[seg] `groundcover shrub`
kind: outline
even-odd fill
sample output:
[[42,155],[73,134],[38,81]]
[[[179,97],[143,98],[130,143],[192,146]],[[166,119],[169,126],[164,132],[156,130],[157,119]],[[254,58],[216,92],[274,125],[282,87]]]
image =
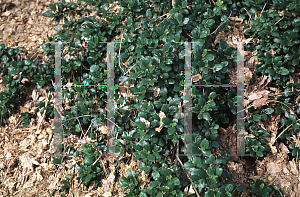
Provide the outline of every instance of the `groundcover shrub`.
[[[192,76],[202,72],[202,78],[197,83],[198,85],[229,84],[228,74],[237,54],[236,50],[223,41],[212,48],[212,44],[215,30],[223,31],[231,24],[227,19],[230,14],[245,19],[252,16],[246,36],[260,35],[259,45],[249,44],[244,49],[251,51],[257,49],[260,64],[256,66],[255,71],[258,75],[267,75],[271,82],[279,85],[282,92],[295,91],[284,94],[277,98],[274,109],[265,107],[257,109],[250,108],[251,118],[246,120],[246,127],[256,137],[246,140],[246,153],[250,153],[256,158],[265,156],[270,150],[264,139],[271,134],[254,124],[267,119],[267,115],[274,113],[285,115],[286,119],[281,119],[280,124],[287,127],[293,125],[278,138],[289,140],[300,128],[295,114],[287,112],[290,103],[296,104],[295,98],[299,95],[300,84],[286,83],[292,73],[299,73],[299,68],[295,67],[299,62],[299,19],[292,17],[299,12],[299,3],[295,1],[254,1],[250,0],[235,2],[229,0],[212,2],[206,1],[176,1],[174,7],[171,2],[159,0],[149,2],[132,0],[117,1],[121,7],[118,14],[111,13],[108,1],[79,0],[78,3],[68,3],[64,1],[49,5],[50,10],[42,14],[46,17],[53,18],[58,26],[60,20],[64,19],[63,27],[56,26],[57,35],[47,38],[51,42],[58,41],[71,42],[61,46],[62,51],[66,51],[70,58],[66,59],[66,52],[62,53],[62,84],[68,84],[67,77],[72,76],[73,84],[107,84],[107,66],[103,59],[106,55],[107,47],[105,42],[110,42],[123,31],[121,49],[119,43],[115,44],[117,51],[114,62],[115,66],[115,83],[135,84],[129,89],[136,99],[126,99],[125,106],[116,108],[115,123],[119,126],[114,130],[120,136],[116,139],[117,149],[121,154],[132,153],[135,161],[140,160],[139,169],[144,171],[151,177],[144,189],[138,187],[137,175],[135,171],[129,171],[127,177],[123,176],[121,187],[128,191],[127,196],[183,196],[184,189],[190,184],[203,196],[237,196],[248,189],[254,194],[267,197],[272,189],[259,180],[247,186],[236,186],[234,180],[230,180],[222,167],[231,159],[229,153],[221,151],[217,157],[212,153],[212,149],[222,146],[217,129],[221,126],[226,129],[236,118],[236,88],[204,88],[195,85],[192,89],[193,133],[192,152],[198,156],[179,156],[180,162],[175,165],[169,159],[179,145],[179,154],[185,153],[184,142],[184,121],[179,110],[183,95],[185,77],[184,72],[184,44],[179,42],[189,41],[196,42],[192,48]],[[20,103],[20,98],[32,83],[39,89],[54,80],[54,44],[49,43],[41,46],[50,61],[37,67],[38,63],[28,59],[17,61],[17,54],[22,54],[22,50],[18,48],[12,49],[0,44],[1,70],[2,83],[7,88],[0,93],[1,123],[5,123],[13,108]],[[71,111],[64,110],[64,123],[65,137],[82,131],[81,125],[87,127],[89,122],[94,121],[93,126],[106,123],[106,113],[101,112],[107,102],[106,96],[107,86],[87,87],[73,86],[62,90],[62,94],[72,103]],[[85,156],[81,165],[72,165],[78,172],[78,176],[84,185],[89,186],[93,181],[95,190],[104,176],[103,170],[98,163],[99,151],[106,151],[105,136],[89,131],[86,135],[97,141],[93,145],[85,144],[81,147],[82,151],[75,151],[71,144],[66,146],[74,157]],[[53,117],[53,108],[50,104],[51,94],[49,94],[48,103],[36,101],[36,106],[49,117]],[[78,121],[70,118],[95,113],[93,98],[101,107],[96,110],[97,118],[86,116]],[[93,6],[97,12],[94,16],[86,17],[87,5]],[[70,176],[66,176],[66,180],[62,180],[62,189],[70,189]],[[24,126],[28,125],[33,114],[22,114]],[[68,157],[60,156],[52,162],[60,166]],[[128,69],[124,71],[118,63],[127,60]],[[297,155],[299,148],[292,144],[293,156]],[[190,172],[190,180],[184,179],[186,171]],[[124,98],[120,97],[116,104],[123,104]],[[254,19],[256,12],[263,10],[262,14]],[[54,94],[54,88],[48,88],[46,92]],[[23,77],[30,81],[21,85]],[[283,9],[285,18],[279,21]],[[126,141],[126,147],[121,143],[121,139]],[[270,49],[277,53],[272,56]],[[75,14],[81,18],[75,20]],[[103,17],[100,21],[95,16]],[[299,108],[295,113],[300,114]]]

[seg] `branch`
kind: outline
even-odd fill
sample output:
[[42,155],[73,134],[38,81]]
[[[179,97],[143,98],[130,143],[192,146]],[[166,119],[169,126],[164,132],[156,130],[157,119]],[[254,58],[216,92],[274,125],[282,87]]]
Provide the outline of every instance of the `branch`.
[[217,30],[226,22],[227,22],[230,17],[231,17],[232,11],[230,11],[230,14],[225,21],[218,26],[215,31],[211,33],[205,37],[203,38],[205,38],[212,35],[212,34],[216,33]]
[[[119,66],[120,68],[123,72],[124,73],[124,70],[121,68],[120,63],[120,55],[121,47],[123,36],[123,28],[121,32],[121,37],[120,42],[121,40],[120,44],[119,53]],[[124,74],[124,75],[125,75],[126,74]]]
[[184,168],[184,166],[182,162],[179,157],[179,151],[178,153],[179,145],[179,139],[177,142],[177,149],[176,158],[179,162],[181,165],[183,169],[186,174],[186,175],[191,183],[192,186],[194,191],[195,191],[197,197],[201,197],[200,196],[198,192],[194,186],[192,180],[191,181],[190,177],[187,172]]

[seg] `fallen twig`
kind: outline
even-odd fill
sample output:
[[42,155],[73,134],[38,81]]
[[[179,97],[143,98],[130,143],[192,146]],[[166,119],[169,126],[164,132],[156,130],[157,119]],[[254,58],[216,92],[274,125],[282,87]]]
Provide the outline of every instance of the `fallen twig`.
[[231,17],[232,12],[230,9],[230,14],[225,21],[218,26],[215,31],[211,33],[205,37],[203,38],[205,38],[212,35],[212,34],[216,33],[217,30],[226,22],[227,22],[230,17]]
[[275,25],[281,21],[284,17],[284,15],[282,18],[277,21],[274,25]]
[[[192,180],[191,181],[190,177],[187,172],[184,168],[184,166],[182,162],[179,157],[178,148],[179,150],[178,146],[177,146],[176,160],[178,160],[182,167],[184,171],[185,172],[187,177],[191,183],[192,186],[194,191],[195,191],[197,197],[201,197],[200,196],[198,192],[194,186]],[[176,142],[178,143],[176,144],[179,145],[179,140]]]
[[[285,129],[276,137],[275,141],[288,129],[294,124],[289,125],[286,129]],[[295,122],[298,122],[300,119],[299,119]]]
[[[118,57],[119,61],[119,66],[120,68],[123,72],[124,73],[124,70],[121,68],[120,63],[120,55],[121,47],[123,36],[123,28],[121,31],[120,47],[119,50],[119,59]],[[124,75],[125,75],[126,74],[124,74]]]

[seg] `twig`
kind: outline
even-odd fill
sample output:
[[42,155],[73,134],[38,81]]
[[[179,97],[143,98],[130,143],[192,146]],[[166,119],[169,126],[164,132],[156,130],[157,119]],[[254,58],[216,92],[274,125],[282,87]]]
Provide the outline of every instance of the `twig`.
[[267,3],[266,2],[261,12],[261,14],[264,10]]
[[182,162],[179,157],[179,140],[177,140],[177,144],[176,157],[175,165],[176,165],[178,160],[181,165],[183,169],[186,174],[186,175],[190,181],[193,188],[197,196],[197,197],[201,197],[200,196],[198,192],[194,186],[192,181],[189,176],[187,172],[184,168],[184,166]]
[[284,15],[282,18],[277,21],[274,25],[275,25],[281,21],[284,17]]
[[230,14],[225,21],[218,26],[215,31],[211,33],[205,37],[203,38],[205,38],[212,35],[212,34],[216,33],[217,30],[226,22],[227,22],[230,17],[231,17],[232,12],[230,9]]
[[[120,63],[120,55],[121,47],[123,36],[123,28],[121,31],[121,39],[119,51],[119,66],[120,68],[123,72],[124,73],[124,70],[121,68]],[[124,75],[125,75],[126,74],[124,74]]]
[[[275,141],[289,128],[294,124],[289,125],[286,129],[285,129],[276,137]],[[295,122],[298,122],[300,119],[299,119]]]
[[129,72],[130,72],[131,69],[136,66],[136,64],[132,66],[124,75],[124,76]]
[[250,19],[251,21],[252,19],[252,18],[250,14],[249,13],[246,8],[242,8],[245,9]]
[[120,127],[107,118],[106,119],[108,120],[113,123],[113,124],[119,128],[120,128]]
[[[177,140],[176,154],[176,158],[180,158],[179,157],[179,140]],[[177,159],[175,161],[175,167],[177,164]]]
[[103,154],[101,153],[97,159],[92,165],[96,165],[95,164],[100,158]]
[[[201,197],[200,196],[198,192],[194,186],[192,181],[189,176],[187,172],[184,168],[184,166],[178,155],[176,155],[177,159],[181,165],[183,169],[186,174],[186,175],[191,183],[192,186],[195,192],[197,197]],[[178,140],[177,143],[179,142]]]
[[16,125],[14,128],[14,131],[20,123],[21,123],[22,119],[21,117],[21,119]]

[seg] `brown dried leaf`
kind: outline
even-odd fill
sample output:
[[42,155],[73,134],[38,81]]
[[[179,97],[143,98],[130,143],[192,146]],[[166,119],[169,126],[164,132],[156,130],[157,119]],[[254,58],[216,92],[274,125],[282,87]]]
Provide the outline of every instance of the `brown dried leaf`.
[[270,141],[272,145],[275,143],[276,138],[276,134],[275,133],[271,133],[271,140]]
[[156,88],[156,87],[152,90],[154,91],[154,95],[156,98],[159,94],[160,90],[160,88]]
[[280,143],[279,148],[281,152],[285,153],[289,153],[290,152],[288,148],[282,143]]
[[245,70],[245,80],[246,84],[249,84],[250,80],[251,80],[253,75],[251,70],[250,69],[246,67]]
[[262,91],[253,92],[249,94],[248,99],[251,100],[255,100],[261,98],[265,96],[269,96],[267,95],[271,92],[267,90],[260,90]]
[[[300,94],[296,99],[296,103],[299,104],[300,102]],[[299,101],[298,102],[298,100],[299,100]]]
[[263,106],[267,104],[266,101],[267,103],[268,98],[261,98],[253,101],[253,105],[255,109]]
[[147,127],[150,127],[150,122],[144,118],[140,117],[140,121],[145,123]]
[[99,127],[98,126],[98,131],[100,131],[100,134],[107,134],[107,126],[103,126],[103,125]]
[[[266,86],[270,81],[267,76],[260,77],[258,80],[262,80],[258,83],[259,86]],[[265,84],[265,82],[267,80],[267,83]],[[262,79],[261,79],[262,78]],[[268,79],[268,80],[267,79]]]
[[271,149],[272,154],[277,154],[277,150],[276,146],[272,146],[271,142],[270,144],[269,142],[268,144]]
[[202,80],[202,76],[199,74],[195,74],[197,75],[193,75],[192,78],[192,82],[196,82],[200,80],[201,78]]
[[294,175],[298,175],[298,172],[296,164],[294,160],[294,159],[291,161],[289,161],[290,166],[290,170]]
[[267,164],[267,172],[270,174],[274,174],[280,172],[281,172],[281,170],[280,165],[274,162],[271,162]]
[[155,128],[155,131],[160,132],[162,130],[163,126],[162,120],[165,116],[166,117],[165,113],[161,111],[159,114],[160,120],[160,127],[159,128]]
[[108,162],[113,163],[114,161],[114,157],[112,156],[105,156],[105,160],[110,161]]
[[294,141],[295,143],[296,141],[295,147],[300,147],[300,146],[299,133],[297,138],[296,135],[293,135],[292,138]]

